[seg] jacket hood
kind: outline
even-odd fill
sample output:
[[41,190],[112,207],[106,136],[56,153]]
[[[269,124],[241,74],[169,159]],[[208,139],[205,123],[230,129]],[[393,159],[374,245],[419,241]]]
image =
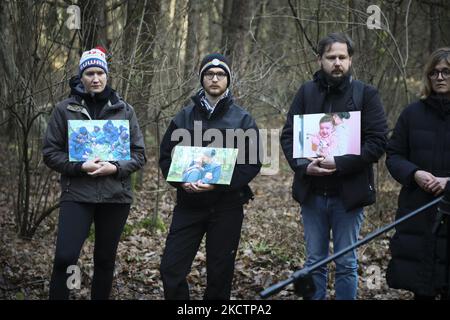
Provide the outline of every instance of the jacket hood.
[[92,95],[86,92],[84,87],[80,79],[79,75],[74,75],[76,76],[71,77],[69,81],[69,85],[71,89],[70,96],[75,98],[79,103],[82,100],[92,101],[90,100],[94,99],[97,101],[105,100],[105,101],[109,100],[113,105],[119,102],[120,98],[116,91],[112,89],[109,85],[106,85],[104,91]]
[[77,75],[72,77],[71,77],[69,81],[69,85],[71,89],[70,95],[75,95],[83,97],[87,94],[86,93],[84,87],[79,76]]

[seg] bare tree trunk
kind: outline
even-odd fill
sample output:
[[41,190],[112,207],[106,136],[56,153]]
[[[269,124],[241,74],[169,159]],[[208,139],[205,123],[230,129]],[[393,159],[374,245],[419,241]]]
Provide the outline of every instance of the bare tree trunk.
[[440,18],[439,14],[440,10],[437,3],[440,1],[431,1],[430,5],[429,6],[429,44],[428,48],[429,54],[430,54],[439,47],[440,47],[440,22],[439,24]]
[[107,39],[106,16],[106,0],[79,0],[79,4],[81,12],[81,19],[82,51],[87,50],[96,46],[99,45],[106,47],[108,46]]
[[[13,42],[12,25],[9,16],[12,10],[13,5],[11,0],[7,0],[0,5],[0,40],[0,65],[1,69],[0,76],[0,95],[1,99],[0,104],[4,106],[11,104],[12,95],[9,89],[9,85],[16,77],[15,56]],[[0,117],[0,123],[7,123],[7,125],[0,127],[5,129],[2,133],[7,135],[9,140],[11,140],[14,131],[12,127],[13,124],[5,108],[3,108]]]
[[202,1],[200,0],[189,0],[188,9],[189,14],[188,17],[188,28],[186,48],[185,54],[185,58],[184,79],[190,79],[189,86],[193,86],[194,80],[196,83],[196,79],[193,75],[195,66],[198,64],[199,57],[200,31],[200,12]]
[[[152,0],[147,2],[145,9],[144,21],[146,26],[146,31],[143,36],[143,64],[146,70],[152,70],[154,67],[154,56],[156,33],[161,11],[161,5],[160,0]],[[143,105],[143,109],[138,111],[142,116],[140,120],[145,123],[149,122],[151,115],[156,107],[149,98],[147,104]],[[143,77],[142,88],[141,92],[145,92],[150,98],[151,96],[152,85],[154,73],[146,72]],[[144,169],[138,171],[136,184],[138,188],[143,185],[144,173]],[[151,126],[144,126],[143,131],[144,137],[147,137],[151,132]],[[159,165],[157,161],[155,165]]]
[[232,7],[234,2],[233,0],[223,0],[222,15],[222,36],[221,47],[225,54],[229,53],[228,52],[228,48],[230,47],[230,38],[229,40],[230,32],[229,27],[230,27]]
[[351,34],[349,35],[352,39],[353,40],[357,39],[357,28],[354,28],[354,25],[358,18],[357,17],[355,14],[356,4],[354,0],[348,0],[348,24],[347,29],[349,29],[351,30]]
[[225,48],[225,53],[229,58],[233,66],[234,70],[239,70],[243,67],[244,59],[246,52],[246,36],[249,31],[249,25],[248,20],[250,13],[250,9],[251,1],[246,1],[234,0],[233,3],[227,31],[225,34],[227,40]]
[[266,10],[267,2],[268,1],[261,1],[259,4],[258,15],[257,13],[256,19],[257,20],[253,19],[254,30],[252,30],[253,34],[253,37],[249,51],[251,55],[255,49],[255,47],[258,42],[260,37],[263,32],[262,23],[263,19],[260,17],[264,16]]
[[13,43],[11,26],[11,22],[8,16],[12,7],[11,0],[5,0],[0,7],[0,37],[3,41],[0,41],[0,63],[3,71],[0,75],[1,79],[4,80],[11,79],[14,75],[14,62]]
[[202,45],[201,50],[202,55],[213,52],[223,52],[223,47],[222,42],[223,38],[222,35],[224,28],[222,27],[223,15],[223,9],[221,3],[217,2],[215,6],[211,8],[205,16],[205,18],[201,20],[203,32],[207,41]]
[[128,84],[126,80],[130,71],[130,57],[132,56],[134,48],[136,41],[139,20],[141,16],[143,8],[143,2],[136,0],[128,0],[126,7],[126,16],[125,25],[123,31],[127,36],[123,38],[123,45],[121,53],[121,71],[122,75],[120,85],[120,90],[123,95],[126,92]]

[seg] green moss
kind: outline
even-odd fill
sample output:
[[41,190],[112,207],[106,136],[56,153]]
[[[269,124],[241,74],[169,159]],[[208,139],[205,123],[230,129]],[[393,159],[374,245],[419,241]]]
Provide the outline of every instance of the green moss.
[[157,217],[155,220],[152,216],[151,218],[145,218],[140,221],[139,220],[138,226],[147,230],[152,231],[161,230],[159,231],[166,232],[167,230],[166,225],[160,217]]

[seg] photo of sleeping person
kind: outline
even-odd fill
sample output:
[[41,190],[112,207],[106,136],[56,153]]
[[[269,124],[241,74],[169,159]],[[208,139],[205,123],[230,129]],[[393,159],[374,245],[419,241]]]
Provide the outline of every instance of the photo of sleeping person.
[[199,182],[203,183],[214,184],[218,182],[220,178],[221,174],[221,164],[216,162],[215,161],[214,157],[216,153],[215,149],[207,149],[198,157],[191,162],[188,168],[183,171],[183,182]]
[[186,168],[183,172],[183,178],[182,178],[184,182],[196,182],[202,179],[205,170],[203,167],[203,159],[202,157],[198,157],[192,161],[188,168]]
[[173,161],[169,170],[168,181],[179,182],[202,184],[229,184],[232,177],[237,157],[238,150],[233,148],[192,147],[184,146],[176,146],[172,157]]
[[203,162],[204,174],[201,180],[202,183],[212,184],[216,184],[219,180],[221,176],[222,168],[221,164],[215,161],[215,157],[216,153],[215,149],[208,149],[210,150],[206,150],[203,154]]

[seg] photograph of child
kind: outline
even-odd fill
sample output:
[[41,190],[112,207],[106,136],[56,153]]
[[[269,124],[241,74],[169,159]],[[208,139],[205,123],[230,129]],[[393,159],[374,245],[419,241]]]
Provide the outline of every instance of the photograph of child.
[[348,154],[360,154],[360,111],[353,112],[344,112],[298,115],[294,117],[294,137],[296,137],[293,148],[294,158],[315,157],[338,156]]
[[316,153],[316,155],[320,157],[324,157],[334,155],[338,142],[335,133],[333,121],[333,117],[329,115],[325,115],[320,119],[319,124],[319,131],[315,134],[307,134],[310,138],[311,142],[311,150]]

